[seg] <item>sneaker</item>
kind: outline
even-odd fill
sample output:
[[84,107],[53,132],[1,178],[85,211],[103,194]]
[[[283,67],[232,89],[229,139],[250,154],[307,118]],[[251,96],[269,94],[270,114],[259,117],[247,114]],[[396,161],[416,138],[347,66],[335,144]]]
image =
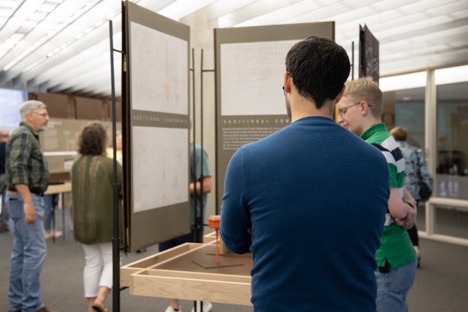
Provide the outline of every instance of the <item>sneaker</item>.
[[[204,301],[203,304],[203,312],[210,312],[212,308],[212,303],[207,301]],[[202,302],[197,301],[197,312],[202,312],[200,307],[201,303]],[[195,312],[195,310],[196,309],[192,308],[191,312]]]
[[168,306],[165,311],[166,312],[182,312],[182,310],[180,306],[179,306],[178,310],[174,309],[172,306]]
[[43,307],[36,312],[52,312],[44,306],[45,307]]
[[55,230],[57,231],[45,231],[44,235],[45,239],[49,239],[53,237],[56,238],[58,238],[62,236],[63,235],[62,231],[61,231]]

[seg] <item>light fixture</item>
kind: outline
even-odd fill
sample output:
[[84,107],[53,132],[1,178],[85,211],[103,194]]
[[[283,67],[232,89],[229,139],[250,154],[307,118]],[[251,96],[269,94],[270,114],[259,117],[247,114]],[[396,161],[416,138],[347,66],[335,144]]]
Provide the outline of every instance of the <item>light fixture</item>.
[[380,88],[383,92],[390,91],[409,89],[420,87],[424,87],[426,84],[427,74],[424,70],[424,72],[420,72],[402,75],[389,77],[384,77],[380,78],[379,83]]
[[14,33],[8,38],[0,45],[0,59],[14,47],[17,45],[20,40],[24,37],[24,33]]
[[466,66],[462,66],[440,69],[436,70],[434,75],[435,83],[438,85],[455,83],[468,81],[468,65],[464,65]]

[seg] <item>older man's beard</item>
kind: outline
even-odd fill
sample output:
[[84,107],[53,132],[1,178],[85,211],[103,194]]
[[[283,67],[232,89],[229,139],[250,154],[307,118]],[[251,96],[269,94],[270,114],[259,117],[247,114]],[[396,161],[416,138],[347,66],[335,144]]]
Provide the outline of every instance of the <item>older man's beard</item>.
[[290,121],[292,117],[291,114],[291,106],[286,97],[285,98],[285,103],[287,114],[289,118]]
[[46,130],[48,126],[48,124],[44,124],[40,126],[39,127],[37,130],[37,132],[41,132]]

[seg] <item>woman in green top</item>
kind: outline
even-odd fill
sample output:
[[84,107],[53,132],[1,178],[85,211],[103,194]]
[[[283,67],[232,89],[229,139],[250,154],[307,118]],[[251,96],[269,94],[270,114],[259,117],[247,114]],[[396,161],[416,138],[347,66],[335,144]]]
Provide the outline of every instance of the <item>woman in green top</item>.
[[[82,243],[86,261],[84,269],[84,291],[89,311],[106,311],[104,303],[112,288],[112,259],[113,215],[113,160],[105,156],[105,152],[107,137],[104,127],[99,122],[93,122],[82,128],[78,141],[78,151],[80,155],[73,163],[71,175],[72,179],[73,213],[73,226],[75,239]],[[117,163],[117,174],[119,193],[122,189],[122,166]],[[119,200],[119,207],[122,212],[121,202]]]

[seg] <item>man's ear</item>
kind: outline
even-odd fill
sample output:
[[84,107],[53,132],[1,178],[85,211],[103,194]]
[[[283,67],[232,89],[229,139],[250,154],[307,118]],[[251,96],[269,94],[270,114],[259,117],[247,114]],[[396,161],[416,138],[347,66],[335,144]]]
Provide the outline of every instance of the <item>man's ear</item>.
[[366,113],[369,112],[370,112],[371,116],[372,114],[372,110],[371,112],[370,107],[371,105],[366,101],[368,100],[363,100],[362,102],[366,103],[365,107],[364,108]]
[[283,81],[283,88],[285,93],[290,93],[291,91],[291,81],[292,77],[290,75],[287,71],[284,72]]
[[25,120],[26,121],[29,123],[31,123],[32,119],[34,113],[32,112],[27,114],[26,113]]

